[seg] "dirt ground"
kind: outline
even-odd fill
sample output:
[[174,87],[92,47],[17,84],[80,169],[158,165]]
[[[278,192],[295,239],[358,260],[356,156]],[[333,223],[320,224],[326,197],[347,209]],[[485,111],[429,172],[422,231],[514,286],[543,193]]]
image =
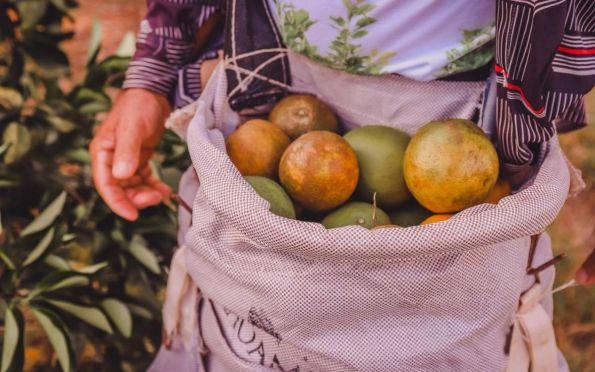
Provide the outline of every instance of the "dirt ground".
[[[568,200],[557,219],[548,230],[552,237],[555,252],[567,252],[568,258],[558,265],[557,282],[562,282],[570,278],[590,251],[595,248],[595,90],[588,98],[588,109],[591,119],[588,127],[569,134],[562,135],[560,139],[569,159],[582,170],[587,186],[586,190],[575,198]],[[106,56],[115,51],[124,34],[128,31],[136,31],[145,9],[145,0],[82,0],[80,9],[75,12],[75,25],[76,37],[66,47],[72,62],[74,79],[81,79],[83,75],[85,60],[92,21],[95,16],[100,21],[103,37],[103,46],[100,56]],[[572,371],[595,371],[595,365],[592,358],[595,353],[595,288],[572,288],[556,295],[555,323],[557,336],[560,347],[568,359]]]

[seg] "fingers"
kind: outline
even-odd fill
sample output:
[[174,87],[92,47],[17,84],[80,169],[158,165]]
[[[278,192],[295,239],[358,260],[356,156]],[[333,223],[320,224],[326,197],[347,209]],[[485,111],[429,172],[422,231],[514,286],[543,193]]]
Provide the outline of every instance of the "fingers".
[[161,193],[155,190],[148,186],[142,185],[134,188],[130,188],[126,190],[126,194],[128,198],[136,208],[141,209],[151,206],[156,205],[161,203],[162,199]]
[[92,152],[93,164],[93,176],[97,190],[110,209],[123,218],[133,221],[138,218],[139,210],[151,206],[160,204],[164,197],[171,195],[171,190],[169,187],[152,175],[149,165],[145,165],[141,171],[124,180],[117,180],[113,175],[112,168],[114,156],[114,147],[113,142],[108,141],[95,142]]
[[156,191],[160,193],[163,198],[169,197],[172,192],[171,188],[166,184],[153,175],[150,167],[147,165],[138,173],[143,179],[143,183],[147,185]]
[[152,176],[145,180],[146,184],[154,190],[160,193],[161,197],[165,198],[170,196],[172,192],[171,187],[166,184],[162,182],[158,179]]
[[113,108],[102,125],[98,128],[90,147],[93,177],[97,190],[106,203],[115,213],[128,220],[134,220],[138,218],[138,210],[161,202],[163,198],[168,196],[171,191],[169,187],[151,175],[151,171],[146,165],[153,153],[153,150],[160,140],[163,129],[164,116],[168,114],[170,109],[167,99],[142,89],[129,89],[120,95],[116,101]]
[[138,218],[138,209],[130,200],[122,187],[113,176],[112,171],[113,154],[112,150],[106,149],[98,149],[94,155],[94,160],[92,170],[95,183],[98,192],[111,210],[118,215],[128,220],[133,221]]
[[141,155],[141,150],[144,138],[142,131],[139,125],[119,125],[116,130],[116,136],[117,140],[114,155],[113,167],[112,172],[114,177],[118,179],[126,179],[131,177],[136,173]]

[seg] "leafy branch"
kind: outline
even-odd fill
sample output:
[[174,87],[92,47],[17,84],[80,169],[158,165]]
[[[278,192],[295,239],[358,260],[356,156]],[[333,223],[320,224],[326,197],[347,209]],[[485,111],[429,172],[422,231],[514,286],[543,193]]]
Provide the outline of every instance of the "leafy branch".
[[372,17],[368,14],[375,9],[375,5],[366,3],[362,1],[342,0],[347,13],[345,17],[337,16],[330,17],[337,35],[330,45],[330,52],[326,55],[321,55],[317,47],[308,42],[307,33],[316,22],[310,19],[309,13],[305,10],[296,8],[293,4],[283,2],[276,0],[281,33],[287,46],[296,52],[303,54],[329,67],[357,74],[379,74],[384,66],[395,56],[397,52],[385,52],[381,53],[376,49],[371,50],[370,55],[363,55],[361,49],[362,45],[356,42],[368,34],[368,27],[377,21]]
[[[163,205],[144,210],[139,221],[132,223],[117,218],[102,201],[94,189],[91,177],[88,146],[100,115],[110,110],[114,88],[120,87],[135,44],[130,35],[126,36],[116,54],[104,59],[98,59],[101,43],[101,31],[97,22],[93,25],[84,81],[75,84],[70,82],[69,61],[60,44],[73,36],[61,26],[73,19],[69,12],[77,4],[71,0],[10,0],[0,2],[0,316],[2,348],[0,371],[40,368],[47,369],[117,371],[125,369],[144,370],[160,342],[160,309],[165,277],[162,267],[167,265],[176,241],[176,219],[173,211]],[[167,133],[152,164],[159,175],[174,188],[189,162],[185,145],[171,133]]]

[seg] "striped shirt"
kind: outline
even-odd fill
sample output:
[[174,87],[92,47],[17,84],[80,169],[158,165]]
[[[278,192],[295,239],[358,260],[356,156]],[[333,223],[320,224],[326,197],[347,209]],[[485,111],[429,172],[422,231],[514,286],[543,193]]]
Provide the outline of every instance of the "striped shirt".
[[[528,167],[534,163],[541,143],[552,137],[556,132],[574,129],[586,125],[583,97],[595,84],[595,0],[495,0],[495,67],[497,75],[497,136],[499,153],[508,169]],[[200,69],[203,60],[216,57],[216,50],[223,47],[223,30],[221,25],[208,40],[197,40],[197,32],[213,15],[224,13],[223,0],[148,0],[148,10],[139,32],[136,53],[129,67],[124,88],[138,87],[147,89],[169,97],[177,107],[190,103],[200,95]],[[197,51],[197,45],[203,43],[202,48]]]

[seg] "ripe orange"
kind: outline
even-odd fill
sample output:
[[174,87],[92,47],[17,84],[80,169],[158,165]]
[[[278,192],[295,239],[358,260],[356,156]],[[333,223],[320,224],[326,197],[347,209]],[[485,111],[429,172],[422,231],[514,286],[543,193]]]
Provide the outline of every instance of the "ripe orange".
[[455,214],[437,214],[429,217],[420,223],[420,225],[423,225],[435,223],[447,220]]
[[269,120],[284,131],[291,139],[295,139],[307,132],[318,130],[325,130],[334,132],[338,132],[338,126],[337,119],[335,115],[328,105],[316,97],[308,95],[291,95],[283,99],[274,107],[269,116]]
[[503,198],[511,194],[512,188],[509,182],[503,179],[499,179],[490,191],[487,197],[484,201],[484,203],[489,203],[496,204]]
[[279,166],[279,177],[281,183],[290,196],[305,208],[312,211],[325,211],[336,207],[347,201],[354,191],[358,181],[359,171],[356,155],[350,145],[340,136],[334,133],[326,131],[313,131],[303,135],[293,142],[284,153]]
[[419,203],[426,208],[435,213],[452,213],[482,203],[497,180],[499,169],[499,160],[495,149],[488,137],[471,121],[456,119],[434,121],[427,124],[414,135],[405,152],[404,165],[404,176],[408,188]]
[[255,119],[247,122],[242,125],[226,139],[226,149],[231,160],[243,176],[261,176],[273,179],[277,177],[279,162],[283,153],[290,143],[290,140],[284,132],[266,120]]

